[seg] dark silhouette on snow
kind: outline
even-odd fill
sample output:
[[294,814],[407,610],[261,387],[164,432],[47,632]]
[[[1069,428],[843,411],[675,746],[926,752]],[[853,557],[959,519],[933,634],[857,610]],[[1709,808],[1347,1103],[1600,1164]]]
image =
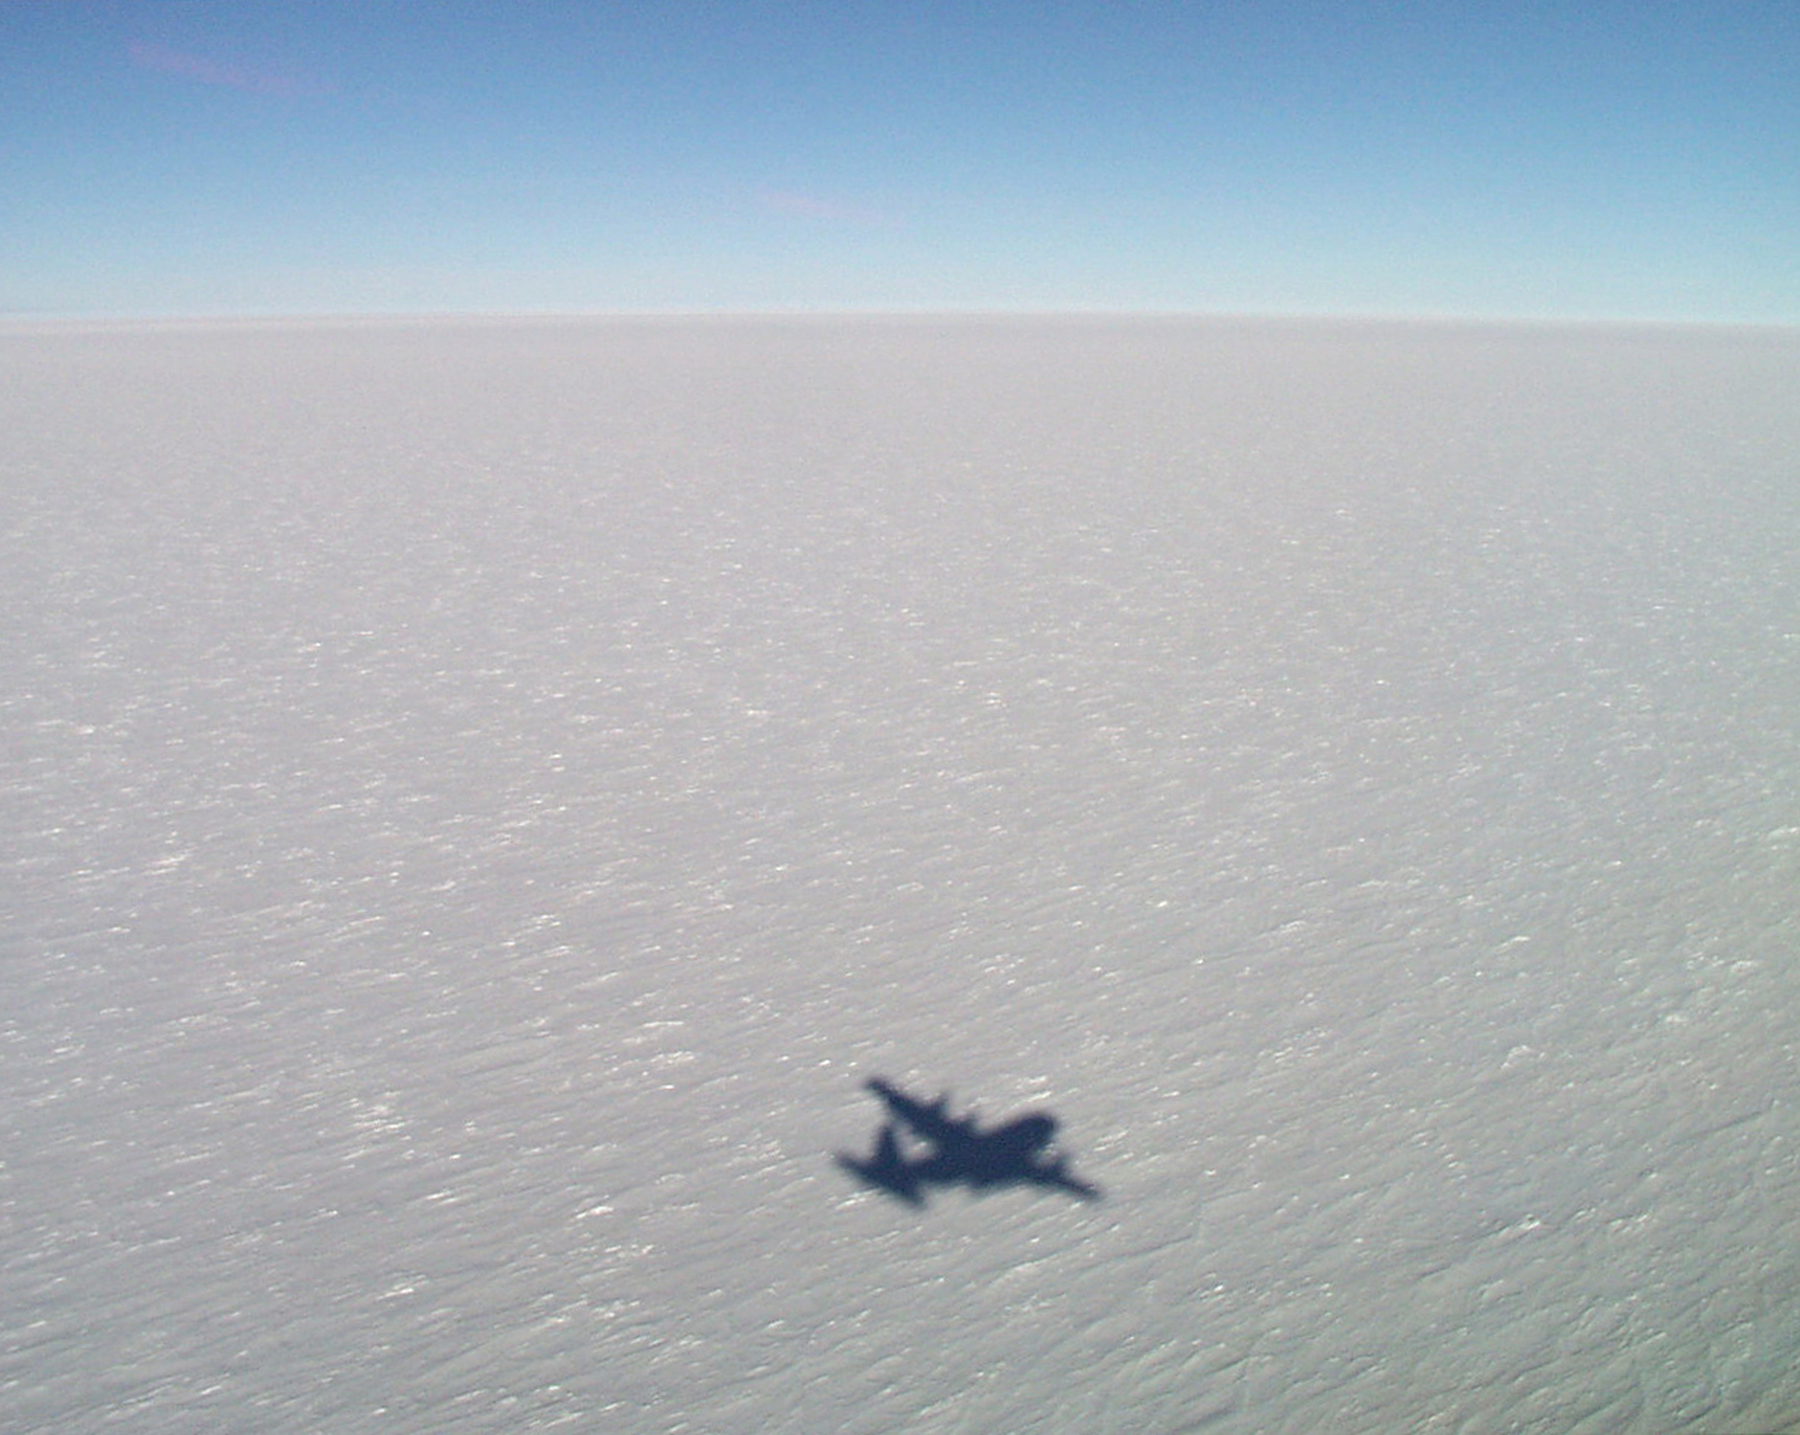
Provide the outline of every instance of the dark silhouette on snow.
[[[1031,1185],[1064,1191],[1080,1199],[1099,1199],[1100,1190],[1068,1174],[1066,1156],[1039,1157],[1056,1133],[1057,1119],[1045,1112],[1031,1113],[983,1133],[972,1116],[958,1119],[947,1114],[948,1096],[928,1104],[914,1099],[878,1077],[865,1083],[884,1103],[893,1117],[880,1127],[872,1154],[865,1159],[838,1153],[838,1165],[862,1181],[909,1205],[924,1206],[928,1187],[962,1185],[977,1191],[1003,1186]],[[910,1157],[902,1149],[901,1131],[929,1149]]]

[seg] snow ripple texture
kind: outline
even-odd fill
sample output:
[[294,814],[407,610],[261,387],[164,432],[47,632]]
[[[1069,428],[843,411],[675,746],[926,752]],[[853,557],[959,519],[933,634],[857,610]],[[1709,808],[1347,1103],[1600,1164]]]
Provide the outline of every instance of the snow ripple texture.
[[[1733,1432],[1800,1428],[1800,335],[1787,331],[921,316],[12,326],[0,332],[4,753],[0,757],[0,1425],[13,1432],[964,1432]],[[1027,1190],[941,1195],[919,1213],[849,1182],[830,1156],[868,1143],[871,1073],[998,1118],[1043,1105],[1101,1203]]]

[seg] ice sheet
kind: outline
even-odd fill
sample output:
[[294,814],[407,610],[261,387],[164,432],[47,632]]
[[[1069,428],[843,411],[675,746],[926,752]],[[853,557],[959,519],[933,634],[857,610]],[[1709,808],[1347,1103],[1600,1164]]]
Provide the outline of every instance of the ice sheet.
[[[1800,336],[1791,331],[1117,319],[748,317],[12,327],[0,334],[4,755],[0,776],[0,1421],[10,1430],[821,1432],[1728,1431],[1795,1429],[1800,1409],[1800,1197],[1795,1039],[1800,973]],[[999,1117],[1044,1106],[1099,1204],[1032,1189],[940,1194],[919,1212],[847,1180],[832,1152],[866,1148],[880,1115],[859,1082],[875,1073]]]

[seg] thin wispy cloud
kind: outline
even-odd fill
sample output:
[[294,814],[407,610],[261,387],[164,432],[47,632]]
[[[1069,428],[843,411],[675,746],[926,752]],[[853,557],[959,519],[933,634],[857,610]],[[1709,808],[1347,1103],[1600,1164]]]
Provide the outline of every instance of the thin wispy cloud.
[[874,228],[895,228],[903,222],[900,217],[887,211],[832,196],[788,189],[764,188],[755,193],[756,206],[766,212],[831,223]]
[[226,63],[198,54],[146,41],[132,41],[128,49],[129,59],[138,68],[195,82],[254,94],[283,97],[295,97],[326,92],[330,86],[280,70]]

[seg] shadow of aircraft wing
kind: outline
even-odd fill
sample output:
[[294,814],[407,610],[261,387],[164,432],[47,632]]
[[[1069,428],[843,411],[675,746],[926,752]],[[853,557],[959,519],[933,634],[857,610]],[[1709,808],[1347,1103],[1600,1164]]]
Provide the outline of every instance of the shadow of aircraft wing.
[[934,1103],[921,1102],[909,1096],[881,1078],[873,1078],[865,1083],[868,1089],[878,1095],[895,1118],[903,1123],[921,1138],[934,1143],[954,1142],[972,1136],[974,1127],[973,1121],[959,1121],[947,1115],[948,1097],[941,1097]]
[[1031,1183],[1064,1191],[1081,1200],[1098,1200],[1103,1197],[1100,1189],[1069,1174],[1066,1160],[1059,1156],[1043,1167],[1034,1167],[1029,1178]]

